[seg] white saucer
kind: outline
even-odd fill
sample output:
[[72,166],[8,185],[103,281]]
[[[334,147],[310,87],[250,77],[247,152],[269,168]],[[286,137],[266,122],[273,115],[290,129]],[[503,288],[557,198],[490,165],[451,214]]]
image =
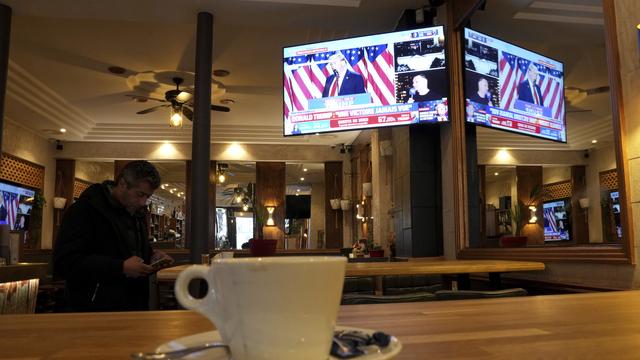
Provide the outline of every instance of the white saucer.
[[[176,339],[161,345],[155,350],[158,352],[163,352],[183,349],[187,347],[195,346],[209,342],[222,340],[218,331],[209,331],[188,336]],[[381,349],[380,353],[365,355],[353,358],[355,360],[382,360],[391,359],[397,355],[401,350],[402,346],[399,340],[395,337],[391,335],[391,341],[388,347]],[[185,356],[184,359],[229,360],[225,349],[217,348],[212,349]],[[341,331],[358,331],[372,335],[374,330],[342,326],[336,326],[336,330]],[[328,359],[333,360],[339,360],[331,355]]]

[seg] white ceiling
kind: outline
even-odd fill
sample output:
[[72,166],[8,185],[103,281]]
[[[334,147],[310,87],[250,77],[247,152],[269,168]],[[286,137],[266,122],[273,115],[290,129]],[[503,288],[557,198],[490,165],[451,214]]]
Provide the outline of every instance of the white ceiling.
[[[214,69],[227,69],[232,75],[222,78],[212,78],[212,83],[222,82],[213,98],[215,104],[225,97],[235,100],[230,113],[212,112],[212,142],[231,142],[289,144],[324,144],[351,143],[359,132],[349,132],[287,138],[282,137],[281,52],[283,46],[392,30],[404,9],[422,7],[427,0],[235,0],[190,0],[176,1],[162,0],[112,1],[90,0],[0,0],[14,9],[6,115],[9,120],[24,125],[46,136],[78,141],[190,142],[191,128],[189,124],[180,129],[169,128],[167,109],[144,115],[135,115],[138,111],[157,104],[133,102],[126,94],[158,95],[170,88],[170,79],[175,73],[190,79],[194,68],[194,38],[196,14],[204,10],[214,13]],[[541,1],[517,0],[487,0],[486,10],[474,16],[472,26],[476,29],[549,55],[566,63],[566,85],[588,88],[607,84],[602,25],[587,24],[579,18],[602,19],[602,14],[597,12],[600,0],[563,0]],[[479,129],[478,143],[480,148],[502,147],[532,149],[579,149],[591,147],[590,141],[593,136],[600,136],[599,146],[606,146],[611,137],[610,107],[607,93],[588,97],[576,106],[594,110],[590,112],[568,114],[569,146],[486,129]],[[556,22],[513,18],[524,12],[578,18],[578,22]],[[132,86],[133,79],[152,79],[144,91]],[[125,74],[115,75],[106,70],[110,65],[126,68]],[[61,126],[69,130],[66,134],[54,134]]]

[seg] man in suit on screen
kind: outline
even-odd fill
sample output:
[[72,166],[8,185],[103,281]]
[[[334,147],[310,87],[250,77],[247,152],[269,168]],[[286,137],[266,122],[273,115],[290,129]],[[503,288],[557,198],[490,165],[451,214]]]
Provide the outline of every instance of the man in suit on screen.
[[326,80],[323,92],[322,97],[329,97],[365,93],[364,81],[361,75],[348,69],[347,61],[342,53],[337,52],[329,57],[329,67],[332,73]]
[[543,106],[543,100],[540,86],[537,84],[538,76],[538,71],[536,67],[533,63],[530,63],[528,67],[526,76],[525,80],[521,82],[518,86],[518,98],[519,100],[531,103],[538,105]]

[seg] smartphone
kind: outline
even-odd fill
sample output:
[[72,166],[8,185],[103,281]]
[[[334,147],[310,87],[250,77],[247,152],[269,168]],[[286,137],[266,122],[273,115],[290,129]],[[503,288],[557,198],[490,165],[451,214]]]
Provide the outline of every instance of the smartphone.
[[156,271],[169,265],[172,263],[172,260],[164,258],[159,260],[158,260],[150,264],[151,267]]

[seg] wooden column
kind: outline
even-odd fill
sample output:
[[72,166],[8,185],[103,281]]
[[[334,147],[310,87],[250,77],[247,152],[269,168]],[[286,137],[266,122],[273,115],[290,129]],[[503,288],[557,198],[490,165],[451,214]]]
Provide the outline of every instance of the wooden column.
[[[538,186],[542,187],[543,182],[542,171],[542,166],[516,166],[517,200],[522,202],[523,204],[527,204],[531,201],[530,196],[532,189]],[[538,223],[532,224],[528,224],[527,221],[530,213],[528,209],[523,209],[523,218],[524,220],[523,235],[528,237],[527,244],[544,244],[544,230],[542,202],[535,204],[537,208],[536,215]]]
[[54,197],[59,197],[66,198],[66,202],[65,209],[60,210],[54,209],[54,219],[55,219],[53,231],[53,241],[54,245],[56,238],[60,223],[59,222],[67,208],[73,203],[75,174],[75,160],[67,159],[56,159],[56,173],[54,193]]
[[343,214],[341,210],[334,210],[331,208],[330,199],[336,197],[341,197],[342,193],[342,162],[325,162],[325,226],[326,248],[343,248]]
[[[586,175],[586,166],[580,165],[571,167],[571,182],[572,186],[571,209],[571,232],[570,236],[579,244],[589,244],[589,232],[587,218],[586,216],[588,209],[582,209],[579,202],[580,198],[587,198]],[[598,206],[601,204],[590,204],[590,206]]]
[[209,244],[209,249],[215,249],[216,213],[216,161],[210,161],[209,178],[209,190],[208,194],[209,198],[209,226],[208,228],[209,232],[208,236]]
[[254,211],[259,211],[264,217],[264,224],[267,220],[267,213],[266,206],[275,206],[273,217],[276,226],[263,226],[263,234],[265,239],[277,239],[279,248],[284,247],[284,231],[285,209],[286,183],[286,163],[282,162],[256,162],[256,190],[255,192],[256,204],[253,205],[259,207]]
[[11,27],[12,9],[4,4],[0,4],[0,153],[1,155],[2,146],[3,130],[4,108],[6,89],[8,66],[10,43],[10,33]]
[[190,248],[191,244],[191,239],[190,235],[191,229],[191,172],[191,160],[185,160],[185,202],[184,211],[183,238],[183,243],[186,248]]
[[196,48],[194,115],[192,134],[192,161],[190,183],[193,197],[190,202],[190,232],[191,236],[190,259],[191,263],[200,263],[201,255],[209,252],[209,205],[209,199],[208,194],[209,190],[211,119],[211,82],[213,39],[213,15],[206,12],[199,12],[197,19]]
[[125,166],[129,163],[133,161],[134,160],[115,160],[114,163],[114,180],[115,180]]
[[480,210],[480,246],[485,248],[486,244],[486,182],[486,165],[478,165],[479,183]]

